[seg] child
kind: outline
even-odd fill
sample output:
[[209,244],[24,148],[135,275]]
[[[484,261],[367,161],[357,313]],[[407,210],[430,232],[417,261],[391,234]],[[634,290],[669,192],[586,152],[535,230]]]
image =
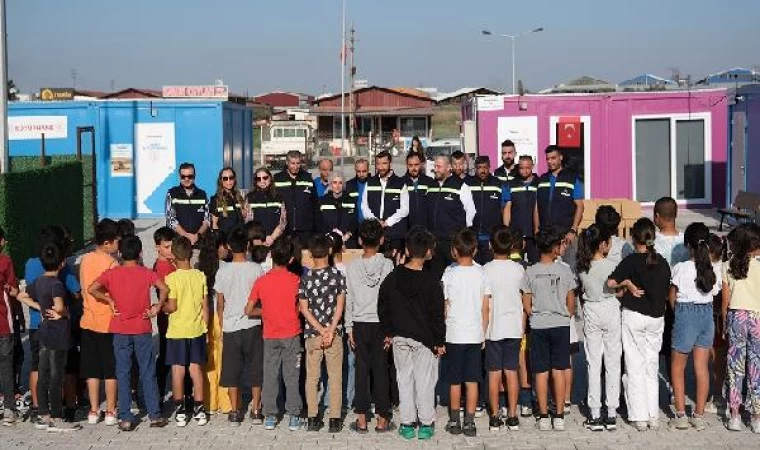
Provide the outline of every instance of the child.
[[330,232],[326,234],[330,242],[331,247],[330,248],[329,264],[339,270],[346,277],[346,266],[343,262],[343,255],[344,243],[341,236],[335,232]]
[[251,389],[252,397],[251,416],[254,424],[263,424],[263,417],[261,410],[261,387],[263,380],[263,348],[261,318],[249,318],[244,312],[252,288],[255,282],[263,273],[259,264],[247,261],[248,240],[245,231],[241,226],[230,231],[228,242],[232,257],[231,262],[223,265],[217,273],[214,288],[216,295],[216,310],[222,332],[222,364],[220,384],[227,388],[231,407],[228,418],[230,425],[239,426],[245,414],[241,411],[241,389]]
[[[210,230],[199,238],[199,256],[196,268],[205,274],[208,288],[209,314],[209,341],[207,347],[207,359],[204,369],[204,405],[208,411],[219,412],[223,414],[228,414],[233,411],[230,401],[227,388],[220,386],[220,380],[222,361],[222,338],[221,317],[215,313],[216,297],[214,289],[215,281],[218,270],[225,265],[229,257],[228,241],[224,232],[217,230]],[[191,382],[187,375],[185,381],[186,390],[190,390]]]
[[103,219],[96,225],[95,232],[96,248],[83,256],[80,265],[80,278],[83,288],[83,312],[80,323],[81,333],[80,377],[86,379],[90,403],[90,410],[88,414],[88,423],[94,425],[100,421],[100,380],[105,380],[106,409],[105,416],[105,425],[112,426],[117,424],[116,407],[117,386],[113,340],[113,334],[109,332],[113,312],[107,303],[103,303],[91,295],[88,289],[103,272],[118,265],[113,256],[118,252],[119,240],[119,230],[116,222],[109,219]]
[[178,427],[185,427],[189,421],[184,402],[184,385],[185,373],[188,366],[193,388],[194,407],[192,414],[198,425],[202,426],[206,424],[208,419],[203,402],[204,396],[204,383],[203,366],[206,362],[206,349],[209,311],[208,304],[206,278],[202,271],[191,268],[192,244],[188,238],[179,236],[172,241],[172,250],[177,270],[166,277],[165,282],[169,290],[168,301],[163,310],[170,316],[167,334],[167,351],[166,364],[172,367],[172,394],[176,409],[175,420]]
[[328,259],[331,243],[325,235],[317,235],[312,238],[308,246],[313,260],[313,267],[309,269],[301,280],[299,291],[300,310],[305,319],[306,375],[305,391],[307,398],[309,431],[318,431],[323,425],[317,417],[319,404],[317,396],[317,388],[321,373],[322,360],[325,359],[330,386],[329,433],[341,432],[343,345],[341,335],[342,329],[341,322],[345,301],[346,284],[344,275],[337,269],[328,265]]
[[413,439],[415,435],[415,425],[419,420],[418,439],[429,440],[434,436],[435,406],[435,388],[438,378],[438,358],[445,353],[445,301],[440,281],[423,269],[425,262],[431,258],[435,242],[434,236],[428,231],[420,227],[415,227],[406,235],[406,264],[397,266],[386,278],[381,285],[378,297],[378,315],[385,338],[386,348],[393,344],[393,355],[398,379],[400,420],[399,434],[405,439]]
[[[691,260],[676,264],[672,272],[669,302],[675,313],[675,319],[672,340],[671,365],[671,379],[675,399],[676,416],[670,420],[670,427],[682,430],[688,429],[690,424],[699,431],[706,429],[706,423],[703,417],[710,386],[709,361],[714,336],[713,301],[720,289],[719,275],[711,259],[709,245],[710,231],[704,223],[694,222],[686,228],[684,236],[685,244],[691,253]],[[689,353],[693,353],[694,368],[697,391],[692,419],[687,418],[685,411],[685,371]]]
[[250,317],[260,316],[262,320],[264,359],[262,399],[266,430],[273,430],[277,424],[278,400],[280,393],[280,373],[285,389],[285,408],[289,416],[289,430],[298,431],[300,424],[299,417],[301,413],[302,403],[299,387],[302,348],[301,343],[301,324],[298,314],[297,302],[299,286],[299,278],[288,270],[288,266],[293,262],[295,247],[292,239],[285,237],[276,240],[271,249],[273,268],[263,276],[257,279],[249,295],[244,313]]
[[269,247],[266,243],[267,239],[266,231],[264,227],[260,222],[254,221],[250,221],[245,224],[244,228],[248,237],[250,253],[250,260],[261,265],[262,269],[265,273],[272,269],[272,262],[271,257],[269,254]]
[[347,286],[345,322],[349,344],[356,354],[355,365],[355,389],[354,404],[357,418],[353,428],[358,432],[363,434],[368,432],[366,415],[370,408],[369,386],[371,375],[377,423],[376,432],[383,432],[391,429],[390,381],[387,352],[384,346],[384,336],[380,328],[377,303],[380,286],[383,281],[393,269],[393,263],[378,252],[384,241],[382,225],[376,220],[366,220],[358,227],[359,242],[363,249],[362,256],[348,264],[346,282]]
[[760,285],[760,228],[757,224],[741,224],[734,229],[728,237],[733,255],[724,269],[723,280],[723,297],[722,314],[729,345],[727,358],[728,386],[730,418],[726,427],[732,431],[740,431],[742,427],[740,412],[743,398],[743,390],[746,386],[747,398],[745,403],[751,416],[751,429],[753,433],[760,433],[760,368],[758,364],[760,359]]
[[[150,427],[159,428],[166,426],[168,422],[162,417],[157,384],[155,377],[155,354],[153,349],[152,328],[151,320],[163,306],[166,300],[167,288],[154,272],[138,264],[142,251],[142,244],[139,238],[133,235],[126,235],[120,242],[119,250],[124,264],[113,268],[103,273],[88,289],[89,294],[110,306],[114,313],[110,328],[113,336],[117,378],[119,391],[118,400],[119,430],[129,432],[135,429],[134,417],[130,410],[132,366],[132,357],[136,358],[138,364],[143,397],[150,420]],[[154,285],[158,290],[158,304],[151,305],[150,290]]]
[[653,430],[659,429],[658,375],[659,357],[665,324],[664,319],[671,275],[670,267],[664,257],[655,251],[655,225],[650,219],[642,218],[635,222],[632,231],[632,239],[635,252],[624,259],[611,274],[607,284],[610,289],[624,290],[620,299],[622,310],[622,337],[626,371],[625,395],[629,421],[634,422],[638,431],[645,431],[648,427]]
[[[464,434],[469,437],[476,436],[476,427],[474,421],[478,397],[478,382],[482,381],[482,351],[484,340],[484,333],[488,325],[488,304],[491,293],[487,277],[481,266],[475,264],[473,259],[478,243],[477,235],[471,230],[466,229],[454,235],[452,242],[452,258],[458,263],[447,268],[443,275],[442,280],[446,304],[446,352],[442,362],[445,366],[446,382],[449,386],[450,393],[449,421],[445,429],[453,435]],[[466,386],[464,427],[460,420],[461,388],[462,382]]]
[[15,334],[13,326],[17,302],[16,297],[19,293],[18,288],[19,284],[15,274],[11,258],[1,252],[6,245],[5,232],[0,226],[0,286],[4,294],[0,299],[0,391],[3,396],[4,411],[3,418],[3,425],[12,426],[18,418],[15,400],[14,363]]
[[712,364],[711,383],[711,395],[712,401],[708,401],[705,406],[705,412],[712,413],[718,413],[717,406],[726,404],[723,395],[723,389],[726,376],[726,360],[727,344],[721,318],[722,304],[722,275],[724,272],[724,260],[726,252],[726,246],[722,238],[711,232],[708,242],[711,260],[713,263],[716,273],[720,274],[719,283],[721,290],[714,298],[713,303],[713,312],[715,328],[715,332],[710,359]]
[[616,265],[626,256],[632,252],[632,248],[628,242],[618,236],[621,217],[612,205],[601,205],[597,210],[595,216],[595,224],[602,232],[612,237],[608,248],[608,252],[605,258],[612,263]]
[[[564,407],[567,414],[570,414],[572,403],[573,373],[573,360],[580,350],[580,346],[577,326],[582,310],[582,305],[576,301],[575,310],[569,321],[570,337],[570,366],[564,371],[565,383],[565,400]],[[571,249],[571,242],[565,238],[561,242],[559,249],[559,255],[558,262],[562,263],[574,273],[575,268],[577,264],[577,245],[572,248],[572,252],[568,251]]]
[[[535,385],[539,414],[537,424],[540,431],[556,430],[561,432],[565,430],[564,415],[565,394],[566,384],[564,371],[570,368],[570,321],[575,312],[575,277],[567,265],[557,260],[563,236],[552,226],[541,227],[535,238],[540,257],[538,263],[528,268],[521,284],[524,307],[530,319],[531,334],[530,347],[532,368],[535,375]],[[548,413],[549,371],[552,375],[552,385],[557,415],[550,421]]]
[[[519,362],[519,378],[520,390],[518,400],[520,407],[520,415],[526,418],[532,416],[533,412],[534,394],[532,389],[529,362],[529,342],[530,327],[526,320],[523,334],[520,345]],[[522,253],[525,246],[525,240],[520,231],[513,228],[509,228],[512,238],[512,243],[511,252],[509,256],[510,260],[520,264],[525,270],[529,265]],[[502,417],[508,417],[508,412],[505,408],[502,412]],[[534,242],[531,242],[531,251],[535,247]]]
[[[177,234],[171,228],[163,226],[157,229],[154,233],[153,237],[156,248],[157,258],[153,266],[153,270],[160,281],[165,282],[165,277],[177,270],[173,264],[172,243]],[[166,391],[167,378],[169,374],[168,366],[165,364],[166,352],[166,334],[168,327],[168,315],[161,310],[157,313],[156,320],[158,332],[159,348],[156,364],[156,374],[159,396],[162,402]]]
[[489,429],[497,432],[503,424],[499,416],[499,387],[505,382],[508,399],[508,406],[506,424],[510,431],[517,431],[519,427],[519,420],[517,416],[518,392],[519,388],[518,375],[520,348],[524,333],[525,315],[519,286],[526,271],[521,264],[510,259],[512,247],[513,233],[506,227],[502,226],[492,232],[490,242],[494,259],[483,267],[492,293],[488,306],[489,317],[485,345],[485,364],[488,371],[490,411]]
[[63,267],[64,257],[61,248],[55,244],[50,243],[43,246],[40,259],[45,271],[43,276],[37,278],[28,288],[28,292],[19,294],[18,299],[29,306],[41,312],[42,321],[36,335],[39,343],[39,374],[38,387],[39,415],[34,425],[37,430],[66,432],[80,429],[81,425],[62,422],[62,394],[63,378],[68,350],[70,346],[70,327],[64,299],[66,295],[65,288],[58,278],[58,271]]
[[[585,426],[592,431],[616,430],[616,410],[619,405],[620,389],[622,346],[620,305],[613,291],[607,287],[607,281],[616,267],[616,263],[608,257],[608,252],[612,249],[614,238],[607,227],[593,224],[580,234],[578,247],[577,270],[583,292],[584,308],[584,345],[588,374],[588,405],[590,409],[590,416],[586,421]],[[602,418],[602,364],[604,364],[605,396],[606,415]]]

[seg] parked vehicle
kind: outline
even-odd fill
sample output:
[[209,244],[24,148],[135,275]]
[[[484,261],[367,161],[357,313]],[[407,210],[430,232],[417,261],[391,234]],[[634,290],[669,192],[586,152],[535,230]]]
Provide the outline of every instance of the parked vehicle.
[[305,155],[305,162],[309,164],[312,160],[314,147],[313,140],[313,129],[309,123],[305,121],[273,121],[264,126],[264,133],[262,141],[262,157],[265,165],[282,167],[285,161],[285,157],[289,151],[296,150]]
[[[461,141],[458,139],[445,139],[441,140],[432,141],[425,149],[426,161],[425,169],[427,175],[433,177],[433,168],[436,157],[440,155],[449,156],[456,151],[462,151]],[[468,160],[468,168],[475,157],[474,153],[471,154],[467,153],[466,156]]]

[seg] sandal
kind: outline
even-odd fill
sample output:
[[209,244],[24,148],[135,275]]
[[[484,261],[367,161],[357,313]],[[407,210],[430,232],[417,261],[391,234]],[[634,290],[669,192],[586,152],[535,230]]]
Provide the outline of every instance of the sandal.
[[385,427],[381,427],[377,426],[375,428],[375,432],[379,434],[380,434],[388,432],[395,430],[395,424],[389,419],[388,418]]
[[367,427],[360,427],[358,419],[351,423],[350,428],[353,432],[354,431],[359,434],[367,434],[369,431]]
[[134,431],[135,427],[133,423],[132,422],[124,421],[120,421],[118,425],[118,429],[121,431],[125,432],[129,432]]
[[153,420],[150,421],[150,423],[149,427],[152,428],[162,428],[168,425],[168,420],[165,418],[161,417],[161,418]]

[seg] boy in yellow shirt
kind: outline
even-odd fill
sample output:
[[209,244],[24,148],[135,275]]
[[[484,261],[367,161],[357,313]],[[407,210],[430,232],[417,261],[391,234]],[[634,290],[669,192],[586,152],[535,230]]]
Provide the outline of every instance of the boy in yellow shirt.
[[206,362],[207,329],[209,316],[206,277],[201,271],[192,268],[190,261],[192,254],[192,245],[187,237],[176,237],[172,244],[172,252],[175,258],[176,271],[166,276],[165,283],[169,289],[168,300],[164,310],[169,316],[166,350],[166,365],[171,366],[173,400],[176,408],[175,419],[177,426],[182,427],[187,426],[189,414],[184,403],[184,383],[186,367],[188,367],[193,386],[194,407],[191,414],[198,424],[203,427],[208,421],[208,416],[203,405],[204,394],[203,387],[203,367]]

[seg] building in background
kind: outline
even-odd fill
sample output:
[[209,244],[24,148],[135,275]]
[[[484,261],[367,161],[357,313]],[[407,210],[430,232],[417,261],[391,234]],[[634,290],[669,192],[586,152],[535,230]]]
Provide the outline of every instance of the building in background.
[[487,87],[466,87],[455,90],[454,92],[440,93],[432,97],[438,105],[460,105],[462,102],[479,95],[500,95],[504,93]]

